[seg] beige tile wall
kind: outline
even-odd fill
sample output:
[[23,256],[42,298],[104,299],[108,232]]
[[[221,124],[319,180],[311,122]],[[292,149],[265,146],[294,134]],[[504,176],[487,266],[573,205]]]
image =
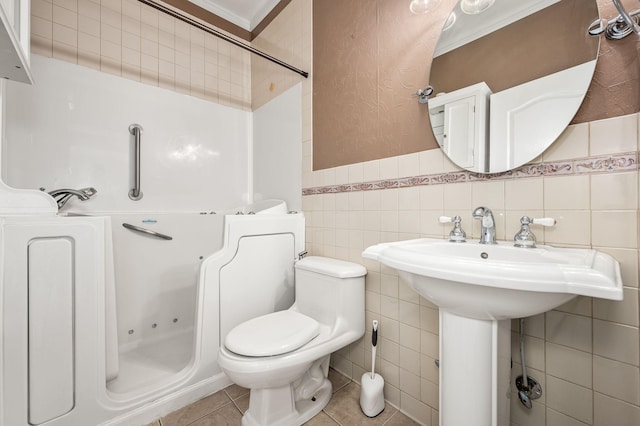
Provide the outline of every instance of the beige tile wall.
[[[294,0],[251,42],[254,47],[311,74],[312,64],[312,35],[310,22],[312,2],[308,0]],[[254,110],[268,102],[296,84],[302,81],[303,103],[303,110],[310,111],[311,105],[311,78],[307,79],[291,71],[257,56],[252,56],[252,106]],[[311,123],[302,123],[308,127]],[[311,132],[309,128],[306,132]]]
[[[310,80],[270,62],[134,0],[32,0],[31,47],[33,53],[82,65],[137,81],[194,96],[225,105],[246,110],[258,108],[299,82],[307,85],[303,90],[306,110],[311,108],[311,91]],[[278,16],[251,44],[257,48],[304,71],[311,72],[311,25],[303,25],[303,16],[311,15],[311,2],[299,0],[290,3]]]
[[67,61],[124,77],[133,80],[194,96],[236,108],[251,110],[251,60],[250,53],[155,10],[134,0],[32,0],[31,43],[32,53]]
[[[519,219],[523,214],[555,217],[559,223],[551,229],[534,229],[539,241],[562,246],[593,247],[613,255],[622,265],[625,300],[617,302],[580,297],[548,313],[525,319],[526,355],[529,373],[543,384],[543,396],[529,412],[512,396],[512,425],[526,426],[577,425],[640,425],[640,356],[638,274],[638,171],[509,179],[303,196],[303,209],[307,218],[307,248],[311,253],[363,263],[369,271],[366,287],[366,314],[368,328],[374,318],[381,321],[378,367],[385,378],[385,394],[389,401],[424,424],[437,425],[438,377],[433,361],[438,357],[438,316],[436,307],[420,297],[400,280],[395,271],[376,262],[362,260],[361,253],[367,246],[381,242],[423,237],[445,238],[450,228],[437,222],[438,216],[460,214],[463,218],[463,228],[476,239],[479,233],[478,224],[471,217],[472,208],[484,204],[495,211],[499,239],[510,239],[519,228]],[[639,118],[632,115],[571,126],[554,145],[536,161],[551,161],[637,151]],[[391,158],[305,174],[305,187],[352,183],[458,170],[438,151],[433,150],[412,155]],[[333,358],[335,368],[357,379],[370,367],[369,330],[364,339],[336,353]],[[512,340],[513,378],[520,374],[518,323],[514,321]]]

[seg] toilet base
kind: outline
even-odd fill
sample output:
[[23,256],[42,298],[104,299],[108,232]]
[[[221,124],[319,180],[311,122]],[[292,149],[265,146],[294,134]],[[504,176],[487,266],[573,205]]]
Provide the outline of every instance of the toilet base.
[[332,386],[328,378],[324,380],[311,399],[295,401],[293,387],[289,385],[278,388],[260,389],[252,389],[250,395],[250,406],[242,418],[242,426],[298,426],[308,421],[322,410],[328,403],[332,394]]

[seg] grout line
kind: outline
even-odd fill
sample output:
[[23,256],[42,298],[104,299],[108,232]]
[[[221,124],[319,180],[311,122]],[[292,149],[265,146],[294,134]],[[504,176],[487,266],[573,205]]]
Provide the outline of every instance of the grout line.
[[352,382],[350,379],[349,381],[345,383],[339,387],[333,390],[333,394],[334,394],[347,386]]
[[229,402],[219,407],[212,411],[210,411],[206,414],[202,416],[199,417],[190,423],[187,424],[187,426],[194,424],[196,422],[201,420],[206,417],[211,415],[212,414],[221,410],[228,405],[232,403],[233,403],[233,401],[229,401]]
[[390,422],[392,418],[396,416],[397,415],[399,411],[397,409],[396,412],[389,417],[383,424],[383,426]]
[[224,388],[223,390],[227,397],[232,401],[233,401],[233,399],[229,394],[227,391],[227,388]]
[[341,426],[343,426],[340,422],[323,409],[322,412],[325,414],[333,421],[338,425]]
[[[212,411],[210,411],[194,420],[186,425],[187,426],[191,425],[206,417],[220,410],[233,402],[234,401],[230,401],[227,403],[222,405],[216,409]],[[192,405],[196,403],[194,403],[186,407],[188,407]]]
[[250,391],[249,389],[246,393],[239,395],[235,398],[232,397],[227,391],[227,389],[231,386],[227,386],[229,387],[223,389],[223,390],[227,396],[228,396],[231,401],[235,401],[247,395],[249,395]]
[[232,400],[231,402],[240,413],[243,417],[244,415],[244,413],[240,408],[236,402],[236,400]]

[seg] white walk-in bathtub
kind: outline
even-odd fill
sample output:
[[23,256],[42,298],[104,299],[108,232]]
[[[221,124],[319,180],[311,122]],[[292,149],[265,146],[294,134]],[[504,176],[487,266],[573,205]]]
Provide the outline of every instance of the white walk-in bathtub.
[[[301,214],[287,214],[285,207],[266,214],[230,215],[208,213],[128,213],[90,216],[0,217],[2,272],[0,286],[2,345],[0,353],[0,426],[142,425],[227,386],[230,382],[218,366],[217,359],[221,336],[245,315],[257,315],[263,312],[246,312],[243,291],[236,291],[243,282],[268,281],[263,277],[274,276],[274,285],[285,283],[292,293],[259,309],[274,310],[287,308],[293,297],[292,267],[296,254],[304,250],[304,220]],[[292,271],[284,278],[282,273],[271,274],[269,268]]]

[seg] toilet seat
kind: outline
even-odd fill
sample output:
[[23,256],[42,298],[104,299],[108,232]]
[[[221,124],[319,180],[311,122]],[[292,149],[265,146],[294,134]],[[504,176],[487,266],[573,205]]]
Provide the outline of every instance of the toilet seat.
[[228,333],[225,342],[226,348],[239,355],[254,357],[261,357],[279,355],[296,350],[315,338],[320,333],[320,326],[317,321],[296,311],[285,310],[254,318],[238,325]]

